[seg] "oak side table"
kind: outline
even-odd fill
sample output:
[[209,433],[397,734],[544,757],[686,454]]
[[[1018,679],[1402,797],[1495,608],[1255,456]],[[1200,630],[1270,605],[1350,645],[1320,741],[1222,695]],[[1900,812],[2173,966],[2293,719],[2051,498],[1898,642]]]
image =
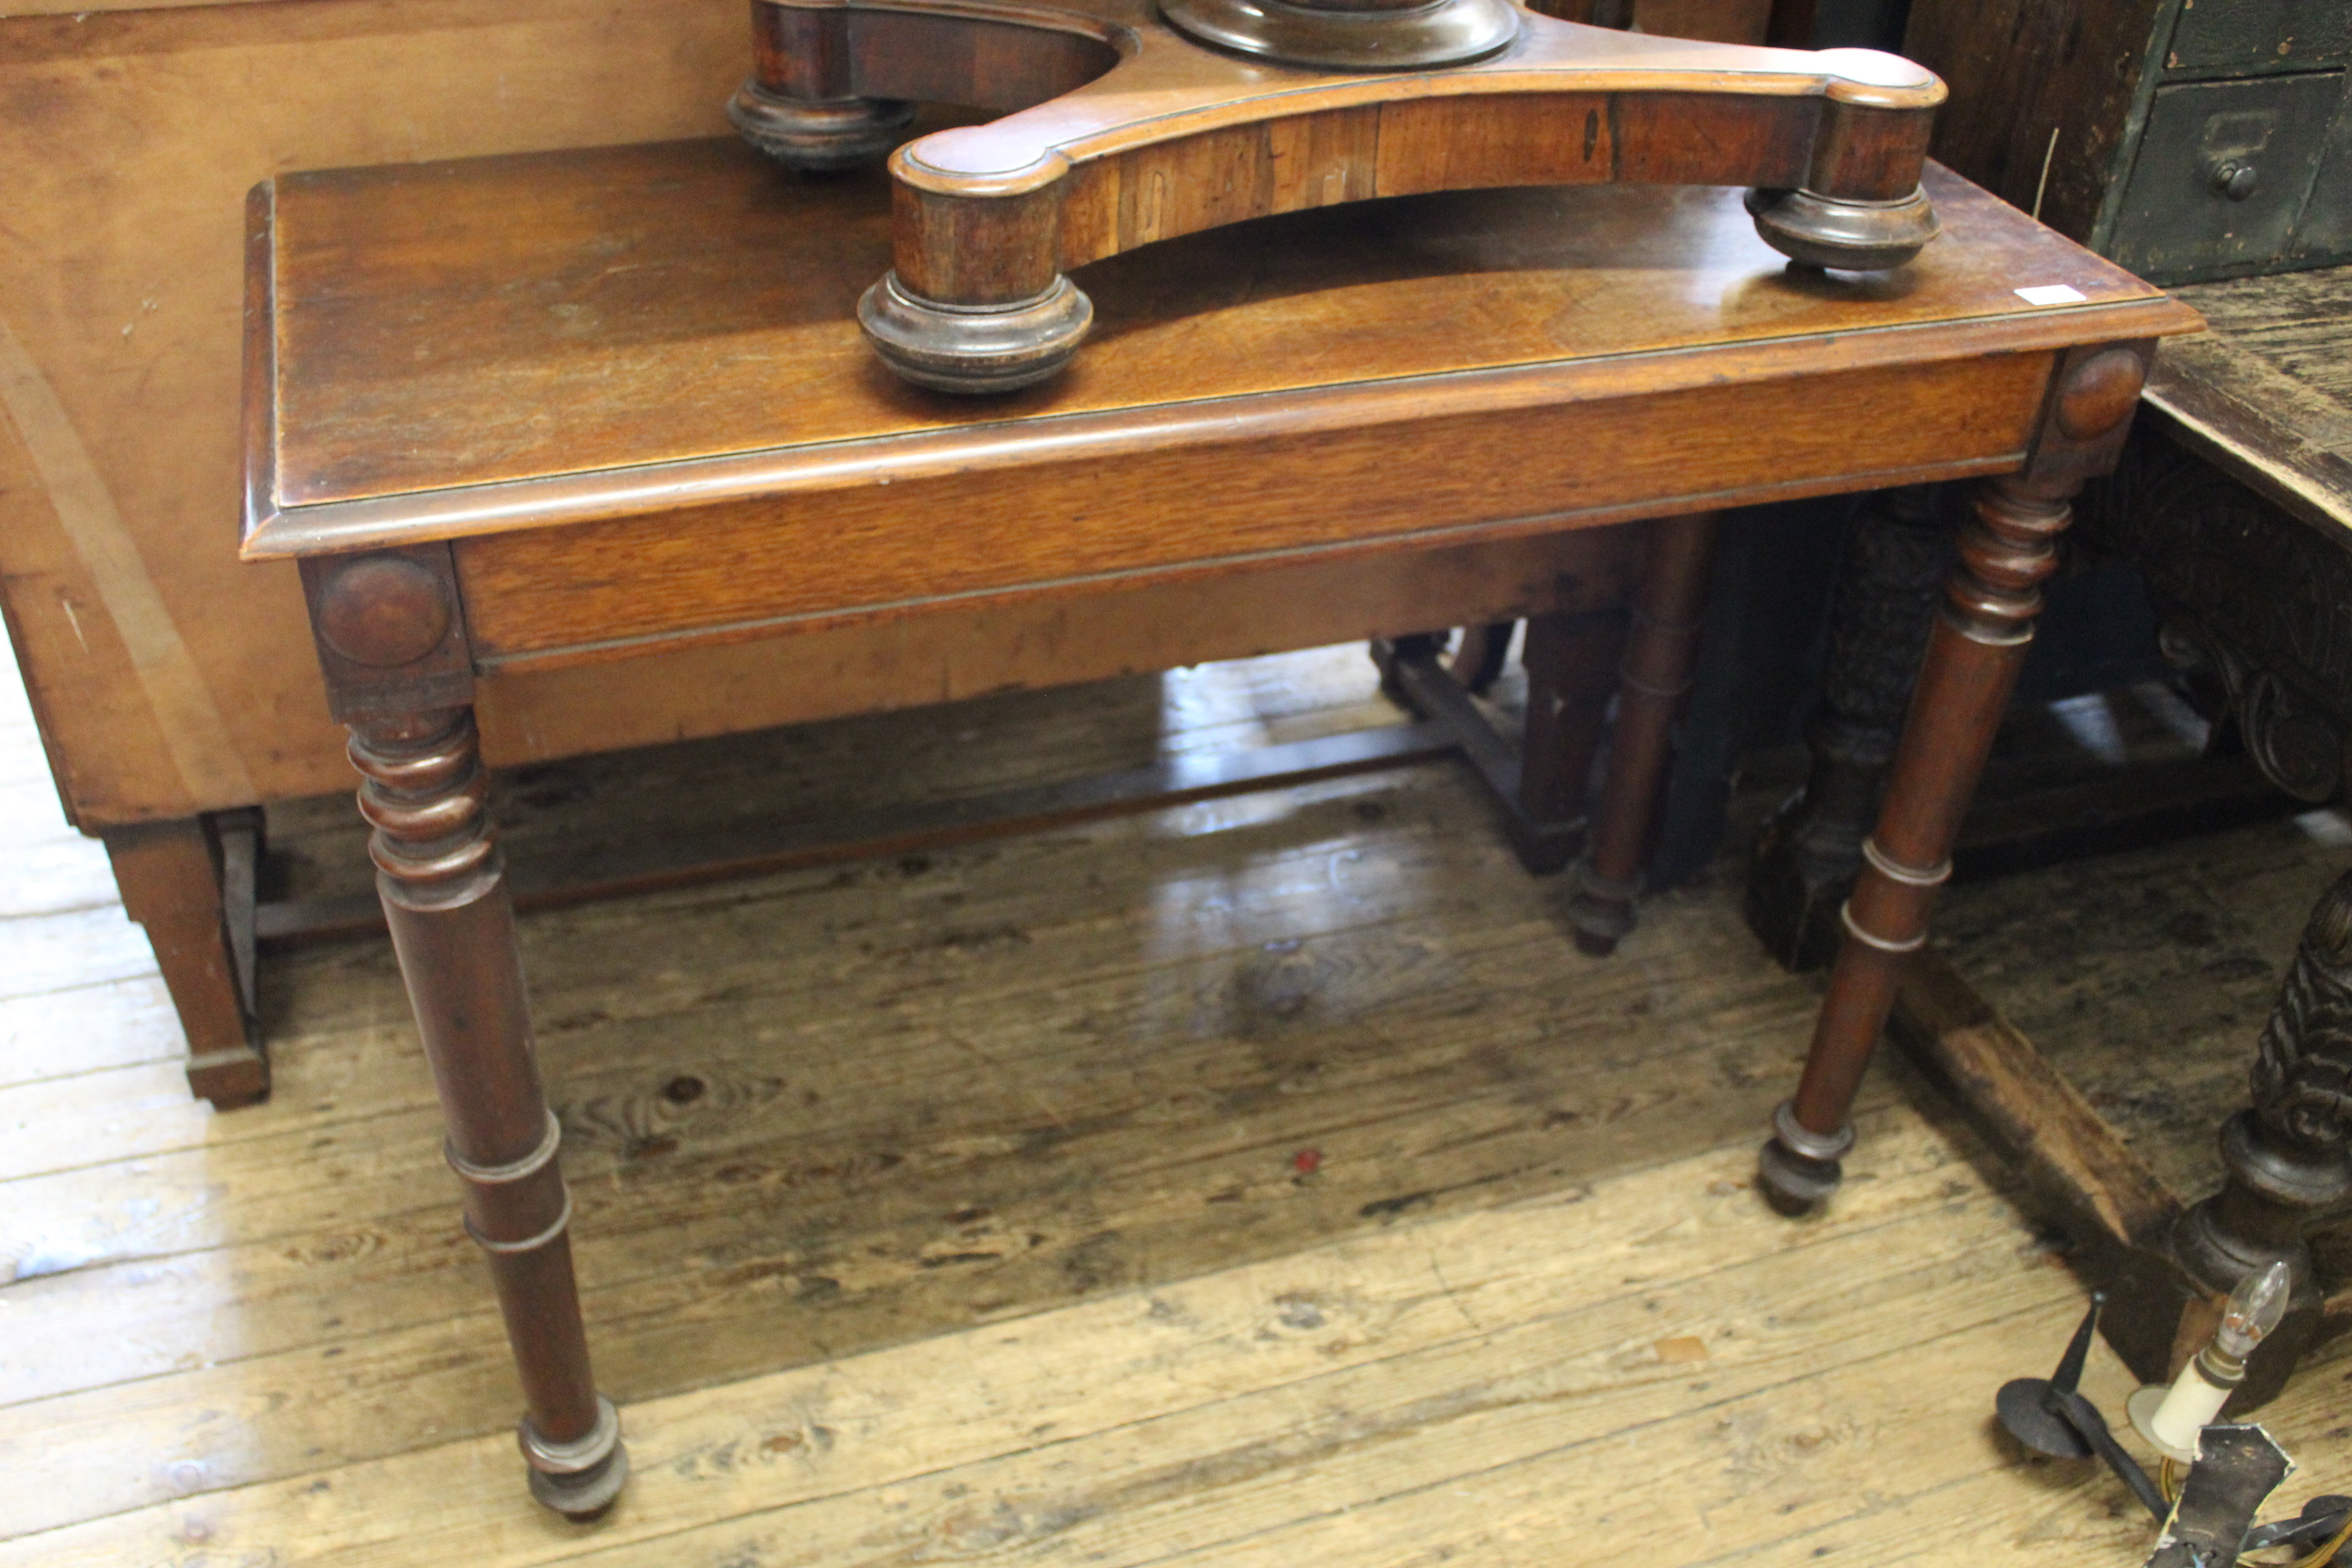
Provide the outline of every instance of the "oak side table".
[[443,1103],[469,1231],[488,1251],[528,1402],[520,1435],[536,1496],[574,1515],[607,1505],[626,1473],[614,1408],[594,1392],[569,1248],[557,1122],[542,1092],[470,710],[477,686],[510,673],[835,624],[1653,519],[1701,519],[1729,505],[1974,476],[1983,479],[1805,1078],[1765,1155],[1769,1184],[1791,1200],[1833,1185],[1855,1079],[1885,1017],[1897,957],[1921,941],[1926,907],[2022,650],[2074,488],[2113,461],[2156,337],[2196,329],[2197,315],[1936,167],[1925,184],[1946,231],[1915,263],[1878,275],[1807,270],[1765,247],[1736,188],[1623,185],[1477,191],[1302,212],[1154,245],[1081,269],[1097,313],[1091,347],[1054,382],[993,399],[955,398],[906,384],[867,352],[853,306],[891,258],[887,183],[877,173],[812,181],[731,143],[687,143],[286,176],[255,191],[250,211],[246,559],[299,559],[334,713],[348,725],[386,915]]

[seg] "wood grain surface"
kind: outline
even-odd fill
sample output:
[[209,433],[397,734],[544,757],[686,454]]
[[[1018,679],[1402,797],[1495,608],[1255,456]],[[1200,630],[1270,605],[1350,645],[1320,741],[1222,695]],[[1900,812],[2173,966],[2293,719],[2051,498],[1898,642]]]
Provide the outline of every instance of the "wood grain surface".
[[[1408,630],[1616,604],[1628,589],[1642,541],[1630,531],[1601,530],[1380,556],[1352,557],[1126,589],[1111,588],[992,608],[852,622],[807,635],[691,646],[621,661],[494,672],[477,688],[485,752],[494,763],[520,764],[606,750],[1151,672],[1207,659],[1236,658]],[[337,774],[313,790],[342,786]]]
[[[1409,416],[1385,427],[1206,443],[1193,449],[1069,462],[1003,475],[961,473],[621,521],[504,533],[460,542],[457,554],[476,658],[489,668],[624,657],[663,638],[758,636],[785,627],[1271,566],[1313,559],[1543,533],[1656,514],[1984,471],[2020,460],[2049,370],[2049,355],[2021,353],[1815,377],[1796,423],[1784,383],[1760,382],[1539,406],[1506,420]],[[1525,447],[1506,462],[1475,460],[1505,437]],[[1859,451],[1852,433],[1864,421],[1885,421],[1884,434]],[[953,526],[909,527],[909,517],[953,520]]]
[[[871,360],[850,307],[889,264],[887,189],[878,174],[814,183],[780,173],[740,146],[721,142],[291,177],[278,186],[275,226],[278,520],[260,519],[248,555],[366,541],[301,516],[327,503],[398,497],[413,528],[425,492],[625,470],[604,482],[630,510],[731,498],[711,459],[772,454],[734,489],[772,494],[790,478],[861,487],[903,471],[870,443],[932,437],[934,468],[1025,461],[1080,416],[1128,416],[1108,428],[1172,441],[1167,420],[1211,400],[1257,400],[1211,412],[1238,434],[1252,415],[1414,377],[1413,404],[1432,415],[1486,400],[1472,373],[1616,358],[1615,384],[1632,391],[1714,379],[1725,366],[1661,366],[1676,350],[1802,344],[1813,357],[1780,371],[1934,360],[2189,329],[2195,322],[2155,291],[1948,175],[1930,177],[1948,233],[1911,266],[1886,276],[1796,274],[1756,236],[1735,191],[1644,187],[1464,194],[1275,219],[1117,258],[1084,275],[1097,308],[1097,341],[1066,377],[1042,388],[975,403],[902,385]],[[429,531],[441,538],[595,515],[584,493],[525,510],[525,493],[492,491]],[[2036,283],[2068,284],[2086,296],[2081,306],[2036,310],[2013,292]]]
[[2037,1187],[2073,1194],[2089,1214],[2065,1217],[2118,1243],[2159,1246],[2184,1207],[2072,1085],[2040,1055],[2032,1043],[1959,975],[1944,954],[1928,949],[1907,960],[1888,1033],[1939,1081],[1962,1100],[2005,1149],[2016,1150]]
[[2162,43],[2173,21],[2169,0],[1920,0],[1909,9],[1904,52],[1933,67],[1950,85],[1953,97],[1937,117],[1930,153],[2073,238],[2089,244],[2103,215],[2112,223],[2111,187],[2129,167],[2117,157],[2129,126],[2129,112],[2147,71],[2160,69]]
[[[1142,0],[1088,0],[1062,13],[1061,26],[1120,38],[1124,58],[1111,72],[1045,104],[986,126],[950,131],[909,150],[905,162],[918,184],[929,185],[926,173],[991,175],[1017,191],[1045,174],[1040,165],[1055,153],[1076,165],[1169,137],[1258,121],[1277,115],[1420,99],[1471,98],[1497,93],[1608,95],[1618,90],[1830,99],[1877,107],[1929,108],[1943,100],[1943,88],[1930,71],[1902,58],[1864,50],[1812,52],[1761,49],[1554,20],[1527,24],[1511,45],[1490,57],[1434,68],[1346,73],[1231,57],[1199,46],[1162,25]],[[889,73],[910,68],[877,55],[858,91],[887,91]],[[1559,122],[1580,133],[1582,115],[1560,104]]]
[[[2346,353],[2347,334],[2352,334],[2352,268],[2336,268],[2184,287],[2174,293],[2203,312],[2214,334],[2261,358],[2272,367],[2344,405],[2352,405],[2352,356]],[[2339,428],[2329,432],[2329,444],[2352,450],[2352,433]]]
[[[13,415],[0,418],[0,595],[72,816],[88,828],[350,788],[341,730],[329,721],[293,572],[236,561],[242,196],[254,182],[290,170],[724,133],[720,107],[747,66],[745,22],[736,7],[694,0],[290,0],[187,7],[13,5],[0,19],[0,160],[19,173],[0,247],[0,334],[12,333],[72,437],[67,448],[27,447]],[[1196,590],[964,616],[686,654],[595,677],[504,675],[483,688],[486,752],[495,763],[528,760],[1180,662],[1422,626],[1433,588],[1499,611],[1552,570],[1516,547],[1484,563],[1459,554],[1425,558],[1417,571],[1349,567],[1330,577],[1274,575],[1261,593]],[[89,519],[114,517],[131,545],[110,579],[91,565]],[[187,662],[157,667],[132,641],[141,631],[175,634]],[[108,590],[160,604],[161,617],[118,628]],[[98,485],[96,510],[51,485],[61,460]],[[188,714],[215,711],[232,766]],[[1202,634],[1193,652],[1168,648],[1167,629],[1191,624]]]
[[2166,431],[2208,461],[2340,542],[2352,548],[2352,268],[2338,268],[2185,287],[2178,294],[2206,313],[2213,330],[2200,338],[2167,344],[2150,379],[2147,399]]

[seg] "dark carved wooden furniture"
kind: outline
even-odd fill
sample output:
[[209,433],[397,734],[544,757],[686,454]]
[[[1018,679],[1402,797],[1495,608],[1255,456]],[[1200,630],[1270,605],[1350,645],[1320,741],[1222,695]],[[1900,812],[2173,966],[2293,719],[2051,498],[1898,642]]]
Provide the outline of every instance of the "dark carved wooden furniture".
[[[932,389],[982,394],[1033,384],[1066,365],[1094,319],[1069,269],[1189,233],[1273,214],[1442,190],[1618,182],[1748,185],[1759,232],[1786,254],[1819,266],[1884,269],[1912,257],[1937,231],[1918,175],[1942,83],[1912,62],[1864,49],[1807,53],[1622,33],[1527,12],[1504,0],[1366,4],[1339,0],[1094,0],[1057,6],[901,0],[886,6],[824,0],[753,0],[754,68],[730,110],[749,140],[796,169],[830,171],[888,155],[895,205],[891,268],[857,303],[867,342],[897,374]],[[1007,112],[992,121],[935,132],[898,147],[917,101],[949,101]]]
[[2166,284],[2352,260],[2352,9],[2333,0],[1913,0],[1904,52],[1937,70],[1951,86],[1954,100],[1939,118],[1931,150],[1940,161],[2146,278]]
[[[939,396],[894,377],[866,351],[848,306],[891,258],[890,185],[877,173],[804,181],[727,144],[687,144],[289,176],[254,194],[249,268],[247,559],[299,561],[335,714],[350,726],[384,906],[446,1109],[469,1228],[488,1250],[526,1389],[523,1441],[537,1493],[565,1512],[593,1512],[625,1468],[611,1407],[594,1395],[570,1268],[558,1137],[536,1074],[503,868],[485,826],[474,709],[520,671],[580,668],[610,679],[670,648],[781,637],[827,625],[943,616],[975,604],[1079,604],[1132,589],[1384,558],[1420,563],[1476,542],[1535,539],[1785,497],[1975,477],[1984,525],[1969,545],[1879,844],[1887,886],[1857,900],[1857,954],[1833,984],[1814,1074],[1773,1158],[1816,1184],[1846,1139],[1843,1095],[1886,1004],[1883,955],[1909,942],[2033,609],[2032,589],[2075,484],[2111,460],[2154,338],[2195,327],[2195,314],[1931,166],[1925,184],[1948,233],[1891,278],[1793,268],[1759,238],[1737,189],[1621,186],[1439,195],[1214,228],[1092,265],[1098,342],[1057,380],[985,402]],[[1674,653],[1708,529],[1699,521],[1653,531],[1654,642]],[[1561,772],[1538,746],[1517,780],[1521,802],[1562,800]],[[1547,725],[1571,708],[1572,679],[1538,673]],[[1671,705],[1671,658],[1633,672]]]
[[[2288,795],[2316,805],[2344,798],[2352,731],[2352,270],[2252,278],[2187,289],[2216,331],[2162,356],[2148,383],[2147,409],[2116,476],[2094,496],[2086,518],[2094,542],[2138,565],[2162,614],[2168,654],[2205,680],[2265,775]],[[2352,1258],[2315,1258],[2312,1234],[2352,1216],[2352,876],[2320,895],[2254,1055],[2250,1108],[2231,1117],[2220,1133],[2225,1184],[2147,1243],[2159,1293],[2137,1331],[2147,1358],[2206,1321],[2211,1301],[2252,1270],[2283,1260],[2294,1271],[2291,1312],[2241,1398],[2251,1404],[2273,1393],[2313,1339],[2352,1325]]]
[[1841,910],[1863,867],[1862,845],[1875,814],[1952,554],[1951,493],[1924,485],[1882,492],[1865,500],[1849,528],[1834,596],[1820,699],[1805,730],[1811,764],[1802,791],[1765,820],[1751,851],[1743,912],[1749,926],[1783,966],[1807,972],[1829,965],[1842,939]]

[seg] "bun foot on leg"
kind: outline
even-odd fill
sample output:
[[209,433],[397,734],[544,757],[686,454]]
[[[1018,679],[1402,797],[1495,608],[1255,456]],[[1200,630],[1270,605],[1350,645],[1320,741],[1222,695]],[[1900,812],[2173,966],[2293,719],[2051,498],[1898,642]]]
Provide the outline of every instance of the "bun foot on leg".
[[916,116],[916,105],[905,100],[861,98],[818,100],[803,100],[772,91],[755,79],[747,79],[726,106],[729,119],[749,144],[790,167],[807,173],[829,173],[879,163],[908,135]]
[[526,1416],[519,1426],[519,1442],[528,1464],[530,1490],[538,1502],[577,1521],[598,1517],[610,1508],[625,1486],[630,1471],[627,1452],[620,1438],[617,1410],[609,1398],[597,1396],[597,1423],[586,1436],[572,1443],[556,1443],[541,1437]]
[[1822,196],[1802,189],[1755,189],[1748,194],[1745,204],[1765,242],[1801,264],[1827,268],[1881,271],[1910,262],[1940,232],[1940,224],[1925,193],[1916,189],[1908,195],[1885,202]]
[[1046,380],[1066,365],[1091,326],[1094,311],[1088,297],[1061,274],[1037,295],[1003,304],[966,305],[930,300],[908,290],[893,271],[868,289],[858,304],[858,318],[869,344],[890,369],[913,384],[954,394],[982,395],[1013,391]]
[[1635,901],[1643,889],[1639,877],[1615,880],[1600,875],[1589,858],[1579,860],[1573,871],[1577,888],[1566,912],[1578,949],[1591,957],[1610,956],[1636,924]]
[[1759,1188],[1777,1210],[1790,1215],[1805,1213],[1829,1197],[1843,1182],[1842,1157],[1853,1147],[1854,1134],[1850,1122],[1828,1136],[1812,1132],[1795,1121],[1792,1103],[1785,1100],[1772,1113],[1773,1136],[1759,1152]]

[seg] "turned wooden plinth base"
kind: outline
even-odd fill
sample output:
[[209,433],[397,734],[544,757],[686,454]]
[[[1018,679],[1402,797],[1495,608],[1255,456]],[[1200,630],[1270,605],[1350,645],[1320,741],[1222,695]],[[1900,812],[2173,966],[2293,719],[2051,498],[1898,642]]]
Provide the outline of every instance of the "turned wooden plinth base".
[[1093,308],[1087,296],[1061,276],[1037,296],[996,305],[961,306],[929,300],[908,291],[894,272],[867,290],[858,303],[858,320],[869,344],[896,373],[911,383],[940,391],[972,394],[1013,391],[1049,378],[1067,363],[1092,324]]
[[1360,0],[1337,5],[1328,0],[1163,0],[1161,15],[1169,24],[1199,42],[1284,64],[1362,71],[1460,64],[1495,54],[1517,37],[1522,14],[1507,0]]
[[1322,0],[1083,0],[1046,12],[1003,0],[902,0],[887,10],[838,0],[753,0],[755,68],[729,112],[752,144],[802,171],[838,170],[883,155],[909,122],[910,103],[936,100],[1004,111],[994,121],[933,132],[888,153],[896,203],[892,271],[859,304],[868,343],[890,369],[917,385],[961,394],[1005,393],[1049,378],[1071,361],[1093,315],[1070,271],[1129,249],[1254,217],[1375,198],[1451,190],[1620,182],[1750,186],[1749,212],[1765,240],[1802,266],[1877,270],[1904,265],[1939,228],[1919,181],[1940,80],[1911,62],[1864,49],[1811,53],[1645,37],[1559,21],[1496,0],[1335,4]]
[[629,1476],[628,1453],[621,1441],[618,1412],[610,1399],[597,1395],[595,1426],[583,1437],[568,1443],[552,1442],[541,1435],[527,1417],[518,1427],[519,1443],[528,1465],[529,1489],[535,1500],[554,1511],[581,1521],[600,1516],[616,1500]]
[[728,118],[748,142],[788,165],[815,174],[853,168],[887,155],[912,127],[918,106],[901,100],[853,98],[830,101],[805,101],[772,92],[755,79],[746,81],[727,107]]

